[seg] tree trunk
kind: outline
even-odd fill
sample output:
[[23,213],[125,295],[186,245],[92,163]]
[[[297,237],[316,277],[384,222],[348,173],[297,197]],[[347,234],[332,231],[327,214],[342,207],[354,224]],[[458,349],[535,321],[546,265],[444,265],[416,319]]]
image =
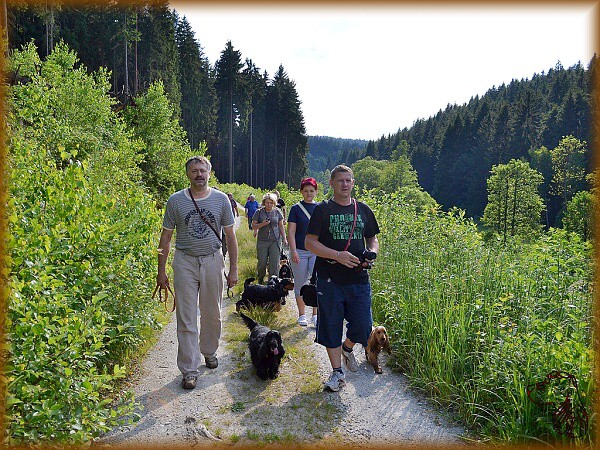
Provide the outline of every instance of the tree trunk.
[[138,96],[137,95],[139,89],[138,70],[138,42],[139,38],[138,19],[138,11],[136,7],[135,12],[136,37],[135,41],[134,60],[134,67],[135,71],[134,80],[134,96]]
[[253,180],[253,143],[252,137],[253,125],[253,111],[251,108],[250,115],[250,143],[249,168],[250,172],[249,173],[249,185],[252,186]]
[[125,62],[124,66],[125,74],[125,85],[124,94],[126,95],[126,99],[129,95],[129,89],[128,66],[128,49],[127,26],[127,14],[125,11],[124,18],[124,50]]
[[233,88],[230,91],[230,106],[229,129],[229,175],[228,182],[233,184]]
[[518,177],[518,172],[514,181],[513,191],[514,189],[513,200],[512,212],[511,229],[511,236],[515,236],[516,220],[517,199]]

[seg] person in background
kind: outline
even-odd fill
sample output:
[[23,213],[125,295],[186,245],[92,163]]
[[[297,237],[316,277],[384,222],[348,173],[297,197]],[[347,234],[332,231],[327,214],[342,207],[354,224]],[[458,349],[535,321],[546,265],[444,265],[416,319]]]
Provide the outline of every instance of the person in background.
[[[314,178],[310,177],[302,180],[300,184],[300,193],[302,194],[303,200],[291,206],[287,223],[288,231],[288,238],[290,250],[291,265],[294,276],[294,291],[299,315],[298,320],[298,324],[302,326],[307,326],[308,322],[305,312],[306,306],[300,293],[301,287],[308,282],[311,277],[316,257],[316,255],[305,249],[305,237],[311,215],[316,207],[315,197],[319,186]],[[317,324],[317,314],[318,308],[312,307],[312,323],[316,328]]]
[[234,216],[235,217],[239,217],[238,205],[235,199],[234,198],[232,193],[227,193],[228,198],[229,198]]
[[244,208],[245,208],[245,214],[248,220],[248,226],[251,231],[252,229],[252,216],[253,218],[255,212],[259,209],[259,205],[255,198],[254,194],[250,194]]
[[[224,285],[223,281],[224,259],[220,254],[221,243],[220,232],[223,227],[229,250],[230,271],[226,278],[229,288],[237,283],[238,247],[233,225],[234,221],[230,203],[225,194],[208,186],[211,169],[211,162],[205,156],[194,156],[187,161],[185,167],[190,186],[171,195],[167,201],[158,251],[158,263],[157,286],[162,289],[167,289],[170,283],[165,269],[173,233],[177,229],[173,263],[174,289],[177,300],[176,309],[178,349],[177,354],[177,365],[183,376],[182,385],[183,389],[192,389],[196,387],[201,357],[204,356],[206,368],[213,369],[218,367],[217,351],[222,328],[221,307]],[[200,330],[198,330],[198,308],[200,312]]]
[[287,222],[286,217],[286,207],[285,202],[281,197],[279,191],[275,190],[273,192],[276,196],[277,198],[276,207],[280,209],[283,215],[284,219],[284,226]]
[[[318,204],[313,213],[309,223],[305,240],[305,248],[316,254],[317,287],[319,307],[319,318],[315,341],[325,347],[332,367],[332,372],[324,387],[325,390],[336,392],[345,385],[345,374],[341,367],[343,358],[346,368],[352,372],[358,371],[358,365],[353,349],[357,342],[365,348],[372,328],[372,293],[367,269],[375,258],[379,250],[379,243],[376,236],[379,232],[379,227],[373,211],[364,203],[357,201],[351,197],[354,181],[352,169],[344,165],[338,165],[332,170],[329,183],[333,191],[333,199]],[[342,342],[344,320],[347,320],[345,340]]]
[[275,207],[276,201],[276,196],[272,193],[267,193],[263,196],[262,203],[263,206],[256,211],[252,218],[252,226],[253,230],[257,231],[257,271],[258,283],[262,284],[268,267],[269,276],[278,276],[280,256],[282,245],[287,245],[286,233],[283,223],[283,216],[280,210]]

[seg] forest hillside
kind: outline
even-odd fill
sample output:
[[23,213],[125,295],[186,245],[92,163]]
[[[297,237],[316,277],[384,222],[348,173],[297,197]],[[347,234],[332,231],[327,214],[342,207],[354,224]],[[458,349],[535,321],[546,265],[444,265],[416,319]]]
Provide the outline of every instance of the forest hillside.
[[521,159],[529,163],[545,177],[539,194],[546,200],[545,225],[554,226],[566,203],[551,188],[553,174],[548,165],[548,151],[556,148],[564,137],[571,136],[582,142],[585,149],[582,165],[586,173],[592,172],[592,150],[598,143],[592,141],[594,134],[592,118],[596,107],[592,101],[595,95],[593,80],[596,75],[596,55],[585,68],[581,63],[565,69],[559,62],[546,73],[534,74],[531,79],[512,80],[509,84],[490,88],[483,97],[476,96],[464,105],[449,105],[430,118],[416,120],[411,127],[367,143],[364,155],[379,160],[389,160],[395,154],[406,154],[418,175],[418,183],[446,209],[457,207],[463,209],[469,217],[481,218],[487,202],[486,182],[494,165],[506,164],[513,159]]

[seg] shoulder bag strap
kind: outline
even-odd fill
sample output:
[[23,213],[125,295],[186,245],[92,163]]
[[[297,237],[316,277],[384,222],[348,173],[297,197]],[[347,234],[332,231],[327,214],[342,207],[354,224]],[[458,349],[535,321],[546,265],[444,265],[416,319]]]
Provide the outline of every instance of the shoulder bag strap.
[[221,244],[222,244],[222,240],[220,235],[212,225],[205,217],[200,210],[195,200],[191,191],[192,190],[188,188],[188,192],[191,199],[200,217],[212,230],[215,234]]
[[303,205],[299,202],[296,205],[302,210],[309,220],[311,219],[311,216]]

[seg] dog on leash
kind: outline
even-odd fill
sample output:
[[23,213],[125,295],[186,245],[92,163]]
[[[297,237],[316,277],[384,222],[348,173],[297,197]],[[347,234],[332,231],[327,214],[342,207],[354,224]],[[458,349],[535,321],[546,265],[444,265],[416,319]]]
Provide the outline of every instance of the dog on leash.
[[279,371],[281,360],[285,354],[285,350],[283,346],[281,335],[279,331],[271,329],[263,325],[259,324],[251,318],[240,312],[240,315],[250,330],[250,334],[248,343],[250,351],[251,359],[253,365],[259,378],[264,380],[277,378]]
[[236,311],[240,311],[241,308],[248,308],[254,306],[270,306],[276,311],[281,311],[281,306],[285,304],[285,298],[289,291],[293,290],[294,284],[292,280],[288,278],[280,279],[271,277],[268,285],[250,284],[256,279],[252,278],[246,279],[244,283],[244,290],[241,299],[236,304]]
[[374,327],[368,339],[365,349],[366,358],[369,363],[374,369],[375,373],[382,374],[382,368],[379,362],[379,353],[384,350],[391,355],[391,348],[386,329],[382,326]]

